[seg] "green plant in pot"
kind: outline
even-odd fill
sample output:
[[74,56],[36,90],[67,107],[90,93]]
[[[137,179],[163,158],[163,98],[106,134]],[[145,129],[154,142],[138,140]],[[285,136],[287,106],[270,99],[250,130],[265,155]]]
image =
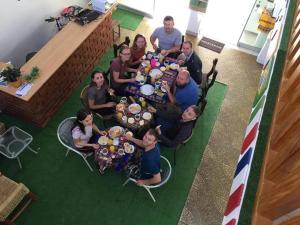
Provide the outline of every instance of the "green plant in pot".
[[1,76],[4,77],[4,81],[10,82],[11,85],[15,87],[19,87],[21,85],[22,81],[20,78],[21,78],[21,74],[20,69],[13,68],[7,67],[6,69],[1,72]]
[[36,66],[32,68],[30,73],[26,75],[24,76],[26,77],[24,77],[27,82],[31,82],[38,76],[40,71],[38,67],[36,67]]

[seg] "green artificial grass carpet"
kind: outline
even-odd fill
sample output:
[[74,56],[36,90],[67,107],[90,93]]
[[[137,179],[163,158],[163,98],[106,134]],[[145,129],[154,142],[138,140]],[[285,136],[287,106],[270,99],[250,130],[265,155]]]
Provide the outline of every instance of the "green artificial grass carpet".
[[[24,183],[31,191],[37,195],[38,200],[29,206],[16,221],[16,224],[29,225],[60,225],[64,224],[71,225],[100,225],[177,225],[196,172],[206,146],[226,92],[227,86],[216,82],[209,92],[207,105],[203,115],[198,119],[193,138],[186,145],[181,147],[177,153],[176,167],[174,167],[169,182],[160,188],[152,191],[157,201],[155,204],[144,189],[129,183],[123,188],[122,184],[126,179],[124,172],[117,172],[109,168],[104,175],[100,175],[91,156],[89,160],[95,172],[90,171],[81,157],[71,152],[65,157],[66,150],[59,142],[56,135],[56,131],[59,124],[64,118],[74,115],[81,106],[79,95],[82,88],[90,80],[89,76],[74,92],[61,108],[43,129],[37,128],[6,115],[1,115],[0,120],[5,122],[7,126],[16,125],[33,135],[34,140],[31,146],[35,149],[40,146],[39,154],[35,155],[27,149],[20,157],[24,169],[19,169],[17,161],[0,157],[0,170],[3,174],[16,181]],[[111,49],[96,68],[103,68],[107,67],[112,54]],[[168,149],[162,148],[162,152],[172,163],[173,153]]]
[[128,29],[134,31],[135,31],[138,26],[142,20],[143,18],[143,16],[136,14],[127,10],[122,9],[118,8],[117,10],[113,12],[113,14],[112,18],[119,21],[122,28]]

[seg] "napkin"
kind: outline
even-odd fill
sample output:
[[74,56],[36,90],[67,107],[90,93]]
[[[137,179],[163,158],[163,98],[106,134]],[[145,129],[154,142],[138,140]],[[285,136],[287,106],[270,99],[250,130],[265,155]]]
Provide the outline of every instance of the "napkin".
[[16,95],[21,96],[23,96],[27,94],[30,89],[31,89],[32,85],[31,83],[26,83],[22,84],[18,89],[17,88]]

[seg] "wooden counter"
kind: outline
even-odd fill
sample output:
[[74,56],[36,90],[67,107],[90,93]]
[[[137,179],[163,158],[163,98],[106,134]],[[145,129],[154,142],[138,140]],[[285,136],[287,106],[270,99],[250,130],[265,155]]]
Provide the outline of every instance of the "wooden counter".
[[84,26],[81,26],[74,22],[70,22],[59,32],[35,55],[25,64],[21,68],[22,75],[30,72],[33,66],[37,66],[40,70],[40,75],[33,83],[31,90],[24,96],[20,97],[15,95],[17,89],[10,86],[6,87],[0,87],[0,107],[6,112],[12,115],[33,123],[40,127],[44,127],[53,114],[58,110],[65,100],[69,97],[72,92],[93,68],[98,59],[103,56],[107,49],[112,46],[112,11],[115,7],[113,6],[103,15],[96,20]]

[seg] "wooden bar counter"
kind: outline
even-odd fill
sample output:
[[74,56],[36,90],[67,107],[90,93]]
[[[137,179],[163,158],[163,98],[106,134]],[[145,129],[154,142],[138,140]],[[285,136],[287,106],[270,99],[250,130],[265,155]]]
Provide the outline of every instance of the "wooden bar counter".
[[98,59],[103,56],[107,49],[112,46],[112,12],[115,7],[113,6],[104,14],[96,20],[91,22],[85,26],[81,26],[74,22],[70,22],[60,31],[37,53],[25,64],[21,68],[22,75],[30,72],[33,66],[37,66],[40,70],[40,74],[36,80],[34,80],[33,85],[29,92],[24,96],[20,97],[16,95],[16,89],[10,86],[6,87],[0,87],[0,108],[6,112],[23,120],[31,122],[40,127],[44,127],[48,121],[70,95],[73,91],[93,68]]

